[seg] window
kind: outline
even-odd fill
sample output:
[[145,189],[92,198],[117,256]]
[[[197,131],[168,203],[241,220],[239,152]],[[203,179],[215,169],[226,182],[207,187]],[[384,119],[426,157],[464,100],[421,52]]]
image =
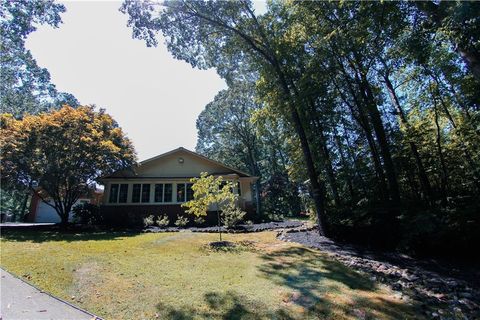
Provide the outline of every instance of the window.
[[118,194],[119,184],[111,184],[110,190],[109,201],[111,203],[117,203],[118,201]]
[[164,184],[155,184],[154,189],[154,201],[157,202],[165,202],[167,203],[172,202],[172,185],[171,183],[168,183]]
[[136,203],[140,202],[141,184],[133,184],[132,195],[132,203]]
[[194,196],[194,192],[192,188],[193,184],[189,183],[187,183],[186,186],[186,201],[188,201],[193,200]]
[[119,198],[118,202],[121,203],[125,203],[127,202],[128,190],[128,184],[121,184],[120,187],[119,194]]
[[237,184],[237,192],[240,197],[241,195],[241,186],[239,181]]
[[154,191],[154,201],[157,202],[163,202],[163,190],[164,185],[162,184],[155,184]]
[[167,183],[169,184],[164,184],[164,202],[172,202],[173,188],[171,183]]
[[185,184],[177,184],[177,202],[185,202]]
[[142,203],[146,203],[150,202],[150,184],[143,184],[142,187]]
[[183,202],[191,200],[194,198],[194,193],[192,189],[193,184],[189,183],[178,183],[177,186],[177,202]]

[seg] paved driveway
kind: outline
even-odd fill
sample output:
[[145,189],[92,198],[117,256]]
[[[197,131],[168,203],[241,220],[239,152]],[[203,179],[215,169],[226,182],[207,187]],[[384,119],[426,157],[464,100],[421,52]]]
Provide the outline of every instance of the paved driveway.
[[39,320],[47,319],[58,320],[86,320],[97,319],[94,315],[68,304],[43,292],[15,277],[0,268],[1,281],[0,279],[0,296],[1,300],[0,319],[5,320],[11,320],[15,319],[22,320],[30,319]]

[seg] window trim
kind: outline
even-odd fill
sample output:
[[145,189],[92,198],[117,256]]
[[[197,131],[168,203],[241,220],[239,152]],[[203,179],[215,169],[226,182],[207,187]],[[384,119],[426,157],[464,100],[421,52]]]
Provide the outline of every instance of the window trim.
[[[119,197],[120,184],[118,183],[114,183],[110,184],[109,194],[108,203],[118,203]],[[116,187],[115,193],[113,201],[112,200],[113,192],[112,194],[112,189],[115,185]]]
[[[142,184],[140,183],[133,183],[132,186],[132,194],[130,200],[131,201],[126,203],[132,203],[136,204],[141,203],[142,188]],[[136,185],[140,186],[139,190],[138,199],[137,201],[134,201],[134,197],[135,187]]]
[[[127,183],[119,183],[118,194],[117,201],[118,199],[117,203],[123,203],[121,204],[130,203],[128,202],[129,188],[130,190],[129,185],[131,184]],[[121,191],[123,186],[126,186],[126,190],[125,201],[121,201]]]

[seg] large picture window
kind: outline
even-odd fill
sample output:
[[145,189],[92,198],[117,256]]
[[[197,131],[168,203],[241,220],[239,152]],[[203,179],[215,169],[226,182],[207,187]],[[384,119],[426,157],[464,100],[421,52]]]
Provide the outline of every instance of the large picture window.
[[111,184],[109,198],[109,202],[112,203],[117,203],[118,201],[118,194],[119,184]]
[[128,192],[128,184],[121,184],[120,187],[119,193],[119,197],[118,202],[121,203],[125,203],[127,202]]
[[133,184],[132,195],[132,203],[136,203],[140,202],[141,186],[141,184]]
[[143,184],[142,187],[142,203],[146,203],[150,202],[150,184]]

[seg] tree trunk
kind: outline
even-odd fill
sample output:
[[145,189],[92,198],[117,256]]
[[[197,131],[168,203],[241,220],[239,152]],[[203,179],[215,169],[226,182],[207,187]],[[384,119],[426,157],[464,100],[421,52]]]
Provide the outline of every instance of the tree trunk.
[[256,206],[256,214],[257,218],[261,218],[262,214],[261,200],[260,193],[260,181],[258,178],[255,182],[255,188]]
[[[460,146],[465,156],[464,156],[467,163],[470,167],[472,172],[474,185],[480,192],[480,175],[479,168],[477,167],[467,146],[464,142],[462,137],[459,141]],[[437,94],[441,105],[444,112],[453,128],[457,131],[457,125],[454,119],[449,110],[447,105],[441,95],[439,88],[439,84],[438,80],[434,78],[437,84]]]
[[393,162],[391,155],[388,141],[386,135],[385,129],[379,111],[375,102],[373,96],[370,86],[364,74],[362,74],[362,78],[360,82],[361,92],[367,107],[368,113],[374,129],[380,149],[384,164],[391,197],[394,204],[400,204],[400,197],[397,179]]
[[278,80],[286,99],[287,107],[290,114],[290,119],[298,136],[300,143],[306,166],[311,188],[312,196],[316,210],[318,227],[318,231],[321,236],[325,236],[325,232],[324,228],[325,222],[325,193],[323,181],[320,180],[315,168],[312,154],[306,134],[298,112],[292,100],[290,89],[278,63],[274,65],[278,76]]
[[342,118],[342,125],[344,129],[345,133],[345,140],[347,144],[347,148],[346,149],[349,156],[351,158],[354,165],[354,173],[358,178],[364,192],[365,193],[366,193],[368,189],[365,181],[360,173],[361,172],[360,167],[358,163],[358,160],[354,153],[353,153],[350,141],[344,120]]
[[441,129],[439,125],[438,117],[438,111],[436,105],[436,100],[434,97],[434,103],[435,121],[437,136],[436,140],[437,148],[441,166],[441,190],[440,195],[442,203],[445,206],[447,203],[448,177],[447,169],[446,165],[445,160],[443,156],[443,152],[441,142]]
[[471,51],[463,49],[464,48],[457,47],[457,51],[462,58],[466,63],[468,67],[478,82],[479,80],[480,82],[480,58],[478,54],[478,53]]
[[[20,220],[21,218],[23,222],[24,217],[26,217],[27,216],[26,211],[26,209],[29,196],[30,198],[30,193],[29,191],[25,191],[25,194],[23,199],[22,204],[20,211]],[[14,214],[13,221],[17,222],[17,217],[15,212]]]
[[[381,200],[385,201],[389,198],[389,194],[387,186],[385,182],[386,178],[381,163],[372,133],[369,121],[364,111],[362,103],[359,100],[351,83],[352,79],[348,74],[342,62],[338,58],[337,61],[341,71],[344,76],[347,87],[352,97],[358,113],[358,118],[355,114],[354,106],[349,103],[347,99],[342,95],[341,89],[337,87],[342,99],[349,107],[353,117],[364,131],[371,154],[374,165],[374,168],[378,183],[377,190]],[[336,86],[336,82],[333,78],[332,80]],[[358,79],[355,77],[356,82],[358,83]]]
[[[427,197],[431,200],[433,199],[433,195],[430,182],[427,175],[422,161],[419,154],[418,149],[415,143],[409,139],[409,145],[416,162],[419,175],[419,179],[422,187]],[[403,125],[405,125],[409,130],[410,126],[403,109],[400,104],[399,100],[397,96],[394,88],[387,74],[385,74],[384,79],[390,98],[396,110]]]
[[345,156],[344,151],[336,126],[333,127],[335,138],[335,142],[336,142],[339,153],[342,166],[346,172],[346,179],[347,185],[351,198],[352,205],[355,201],[356,197],[352,182],[351,171],[347,163]]
[[334,203],[337,206],[341,204],[341,200],[339,195],[337,183],[330,154],[330,150],[328,148],[323,126],[317,116],[315,111],[314,104],[310,100],[311,112],[315,114],[314,120],[314,124],[316,125],[319,137],[317,140],[320,145],[320,151],[321,157],[323,161],[323,166],[325,170],[327,176],[327,180],[332,192]]

